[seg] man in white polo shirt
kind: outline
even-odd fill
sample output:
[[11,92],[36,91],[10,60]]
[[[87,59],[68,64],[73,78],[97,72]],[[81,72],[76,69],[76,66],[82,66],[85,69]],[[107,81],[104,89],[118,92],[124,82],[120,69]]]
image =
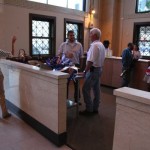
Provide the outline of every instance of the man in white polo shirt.
[[[101,32],[98,28],[94,28],[90,30],[90,38],[92,43],[91,44],[89,49],[87,53],[87,59],[86,66],[84,72],[85,76],[85,80],[82,91],[83,93],[84,100],[86,107],[86,109],[85,110],[80,112],[79,114],[82,115],[86,115],[97,114],[98,112],[99,105],[100,101],[100,78],[105,57],[105,49],[104,45],[100,42]],[[91,94],[91,89],[93,89],[94,98],[92,101]]]

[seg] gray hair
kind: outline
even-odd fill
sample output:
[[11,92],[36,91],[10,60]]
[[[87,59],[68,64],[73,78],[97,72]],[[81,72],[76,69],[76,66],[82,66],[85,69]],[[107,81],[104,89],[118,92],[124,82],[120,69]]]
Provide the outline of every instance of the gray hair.
[[92,28],[90,31],[90,33],[97,35],[97,37],[99,40],[101,36],[101,32],[100,29],[96,28]]

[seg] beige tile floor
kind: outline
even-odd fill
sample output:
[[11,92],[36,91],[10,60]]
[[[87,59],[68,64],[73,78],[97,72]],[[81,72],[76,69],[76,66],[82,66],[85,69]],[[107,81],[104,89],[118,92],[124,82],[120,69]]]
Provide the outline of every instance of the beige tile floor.
[[[112,150],[113,138],[114,129],[115,113],[116,108],[115,103],[115,96],[113,96],[113,89],[102,87],[101,104],[99,110],[99,114],[89,118],[82,116],[76,116],[76,109],[69,109],[68,111],[67,124],[67,143],[71,148],[70,148],[65,145],[61,147],[56,146],[45,138],[32,128],[13,114],[10,118],[6,119],[2,119],[1,116],[1,108],[0,111],[0,150],[72,150],[70,149],[77,150]],[[70,87],[69,97],[73,98],[74,91],[73,84],[71,84]],[[83,97],[81,94],[81,99],[82,105],[80,106],[80,110],[85,109],[85,106],[83,101]],[[82,83],[81,81],[81,85],[82,87]]]
[[6,119],[2,119],[1,116],[1,109],[0,111],[0,150],[71,150],[70,148],[65,145],[61,147],[58,147],[53,144],[37,132],[23,121],[21,120],[13,114],[12,115],[10,118]]

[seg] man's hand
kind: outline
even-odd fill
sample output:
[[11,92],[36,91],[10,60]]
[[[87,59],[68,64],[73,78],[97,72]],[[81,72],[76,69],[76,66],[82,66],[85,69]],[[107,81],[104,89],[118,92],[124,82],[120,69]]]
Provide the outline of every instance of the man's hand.
[[61,64],[61,59],[62,58],[58,57],[56,62],[57,64]]
[[68,58],[73,58],[73,53],[69,52],[68,52],[64,55]]

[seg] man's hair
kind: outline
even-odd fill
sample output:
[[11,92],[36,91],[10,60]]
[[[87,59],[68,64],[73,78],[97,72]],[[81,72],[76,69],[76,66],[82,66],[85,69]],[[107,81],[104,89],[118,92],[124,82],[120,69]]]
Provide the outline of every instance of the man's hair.
[[109,45],[110,44],[109,40],[105,40],[104,39],[103,44]]
[[134,44],[137,48],[138,52],[139,50],[139,44]]
[[97,37],[99,40],[101,36],[101,32],[100,29],[96,28],[92,28],[90,31],[90,33],[91,33],[97,36]]
[[104,40],[103,43],[104,47],[107,48],[108,48],[110,43],[109,40]]
[[133,43],[128,43],[127,47],[128,45],[128,47],[133,46]]
[[69,30],[67,34],[67,37],[70,33],[74,33],[74,31],[73,30]]

